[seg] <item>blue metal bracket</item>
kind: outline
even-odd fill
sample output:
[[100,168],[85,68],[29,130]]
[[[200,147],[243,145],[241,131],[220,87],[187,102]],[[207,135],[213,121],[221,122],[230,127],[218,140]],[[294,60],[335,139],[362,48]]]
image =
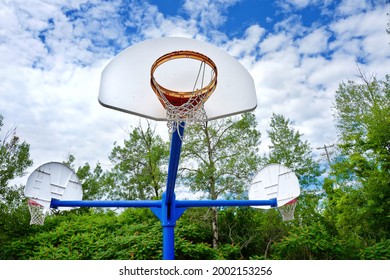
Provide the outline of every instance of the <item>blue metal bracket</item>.
[[[173,260],[175,256],[174,253],[175,244],[174,243],[175,240],[174,235],[174,230],[176,225],[176,221],[180,218],[187,208],[176,208],[175,199],[175,194],[173,194],[173,200],[171,204],[162,203],[162,208],[150,208],[153,213],[157,216],[160,221],[162,226],[163,240],[163,260]],[[165,200],[166,194],[165,192],[163,195],[163,201]]]

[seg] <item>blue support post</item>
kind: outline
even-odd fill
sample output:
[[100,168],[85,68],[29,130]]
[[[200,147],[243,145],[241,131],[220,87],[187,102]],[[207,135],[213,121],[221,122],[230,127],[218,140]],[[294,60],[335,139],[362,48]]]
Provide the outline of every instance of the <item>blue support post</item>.
[[160,221],[162,226],[163,240],[163,260],[174,260],[174,229],[176,225],[176,222],[181,216],[187,208],[185,207],[177,208],[176,205],[175,194],[173,194],[172,204],[168,205],[163,202],[166,198],[166,192],[163,193],[162,208],[150,208],[151,210],[157,217]]
[[[173,200],[174,191],[177,175],[178,167],[179,165],[182,142],[181,136],[185,135],[184,134],[184,130],[185,124],[183,121],[178,127],[172,134],[171,144],[170,151],[170,157],[168,169],[166,188],[166,194],[165,203],[170,204]],[[173,125],[176,126],[175,122]]]
[[[184,210],[180,213],[177,212],[175,201],[176,201],[175,196],[174,190],[176,182],[177,174],[180,158],[181,149],[182,145],[182,136],[184,135],[184,131],[185,123],[181,122],[177,127],[177,128],[172,134],[170,153],[170,157],[167,177],[166,190],[163,196],[162,203],[160,219],[163,229],[163,260],[174,260],[174,228],[176,224],[176,221],[184,211]],[[176,126],[176,122],[172,125]]]

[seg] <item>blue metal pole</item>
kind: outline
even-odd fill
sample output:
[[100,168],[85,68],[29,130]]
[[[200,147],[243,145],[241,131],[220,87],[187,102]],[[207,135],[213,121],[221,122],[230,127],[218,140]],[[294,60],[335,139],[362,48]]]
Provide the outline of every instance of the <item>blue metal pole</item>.
[[276,207],[277,205],[277,200],[275,197],[274,199],[266,200],[177,200],[176,202],[176,206],[177,208],[186,207],[184,208],[191,207],[209,207],[232,206],[265,206]]
[[[53,199],[52,198],[50,208],[67,207],[101,207],[138,208],[155,208],[162,209],[162,200],[150,201],[84,201],[62,200]],[[178,210],[178,208],[199,207],[208,207],[231,206],[266,206],[277,207],[277,199],[271,199],[269,200],[173,200],[175,204],[174,208]],[[177,213],[175,216],[177,217]]]
[[[166,189],[166,198],[165,203],[169,204],[172,202],[176,180],[180,157],[182,142],[181,136],[183,136],[185,124],[184,122],[181,122],[177,129],[172,133],[172,136],[170,152],[170,157],[168,169]],[[173,125],[176,126],[175,122]]]
[[[175,240],[174,235],[174,231],[176,224],[176,220],[175,209],[176,211],[175,202],[175,194],[173,194],[172,199],[172,204],[162,204],[160,219],[162,227],[163,239],[163,260],[174,260],[175,255],[174,254],[174,242]],[[166,198],[166,193],[163,193],[163,202]]]
[[161,209],[162,200],[150,201],[95,201],[72,201],[52,199],[50,207],[52,208],[65,207],[123,207],[127,208],[129,207],[135,208],[156,207],[160,207]]
[[168,226],[166,225],[162,227],[163,239],[163,260],[173,260],[175,259],[174,242],[175,238],[174,236],[174,232],[175,226]]
[[[180,158],[181,149],[182,145],[182,136],[184,135],[184,131],[185,123],[181,122],[177,127],[177,128],[172,134],[171,146],[170,153],[170,159],[168,169],[167,179],[166,190],[163,195],[162,201],[162,205],[160,219],[162,225],[163,231],[163,260],[174,260],[174,229],[176,224],[176,220],[180,217],[180,213],[176,211],[175,196],[174,190],[176,182],[177,174]],[[176,123],[173,124],[175,127]]]

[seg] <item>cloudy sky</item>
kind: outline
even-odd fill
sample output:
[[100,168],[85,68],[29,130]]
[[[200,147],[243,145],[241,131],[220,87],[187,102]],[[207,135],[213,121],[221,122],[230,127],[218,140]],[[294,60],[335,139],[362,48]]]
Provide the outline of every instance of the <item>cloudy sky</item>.
[[[255,82],[258,98],[258,106],[255,112],[263,135],[262,151],[267,151],[268,142],[266,133],[272,112],[282,114],[294,122],[296,127],[311,144],[313,148],[335,142],[336,138],[331,106],[339,82],[357,79],[358,68],[369,76],[373,75],[380,79],[390,72],[390,35],[385,32],[389,21],[390,4],[388,0],[183,0],[138,0],[116,0],[112,1],[84,0],[0,0],[0,112],[4,117],[5,126],[2,132],[2,137],[8,128],[16,125],[18,135],[31,146],[31,154],[34,164],[29,171],[48,161],[64,161],[69,153],[76,156],[78,166],[88,162],[93,166],[98,160],[106,167],[109,163],[107,158],[115,141],[122,143],[130,126],[138,124],[141,118],[102,107],[98,102],[100,75],[105,65],[118,53],[132,44],[151,38],[175,36],[193,38],[216,45],[238,59],[250,72]],[[166,138],[166,123],[157,123],[157,131]]]

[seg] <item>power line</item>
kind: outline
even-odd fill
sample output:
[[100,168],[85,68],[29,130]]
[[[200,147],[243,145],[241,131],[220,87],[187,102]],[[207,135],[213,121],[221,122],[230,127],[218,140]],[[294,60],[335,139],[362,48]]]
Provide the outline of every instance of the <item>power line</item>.
[[315,149],[321,150],[325,150],[325,153],[320,154],[323,156],[326,155],[329,166],[331,165],[330,156],[330,155],[334,153],[333,152],[328,150],[329,148],[334,147],[334,144],[330,145],[328,145],[328,146],[324,144],[322,147],[318,147]]

